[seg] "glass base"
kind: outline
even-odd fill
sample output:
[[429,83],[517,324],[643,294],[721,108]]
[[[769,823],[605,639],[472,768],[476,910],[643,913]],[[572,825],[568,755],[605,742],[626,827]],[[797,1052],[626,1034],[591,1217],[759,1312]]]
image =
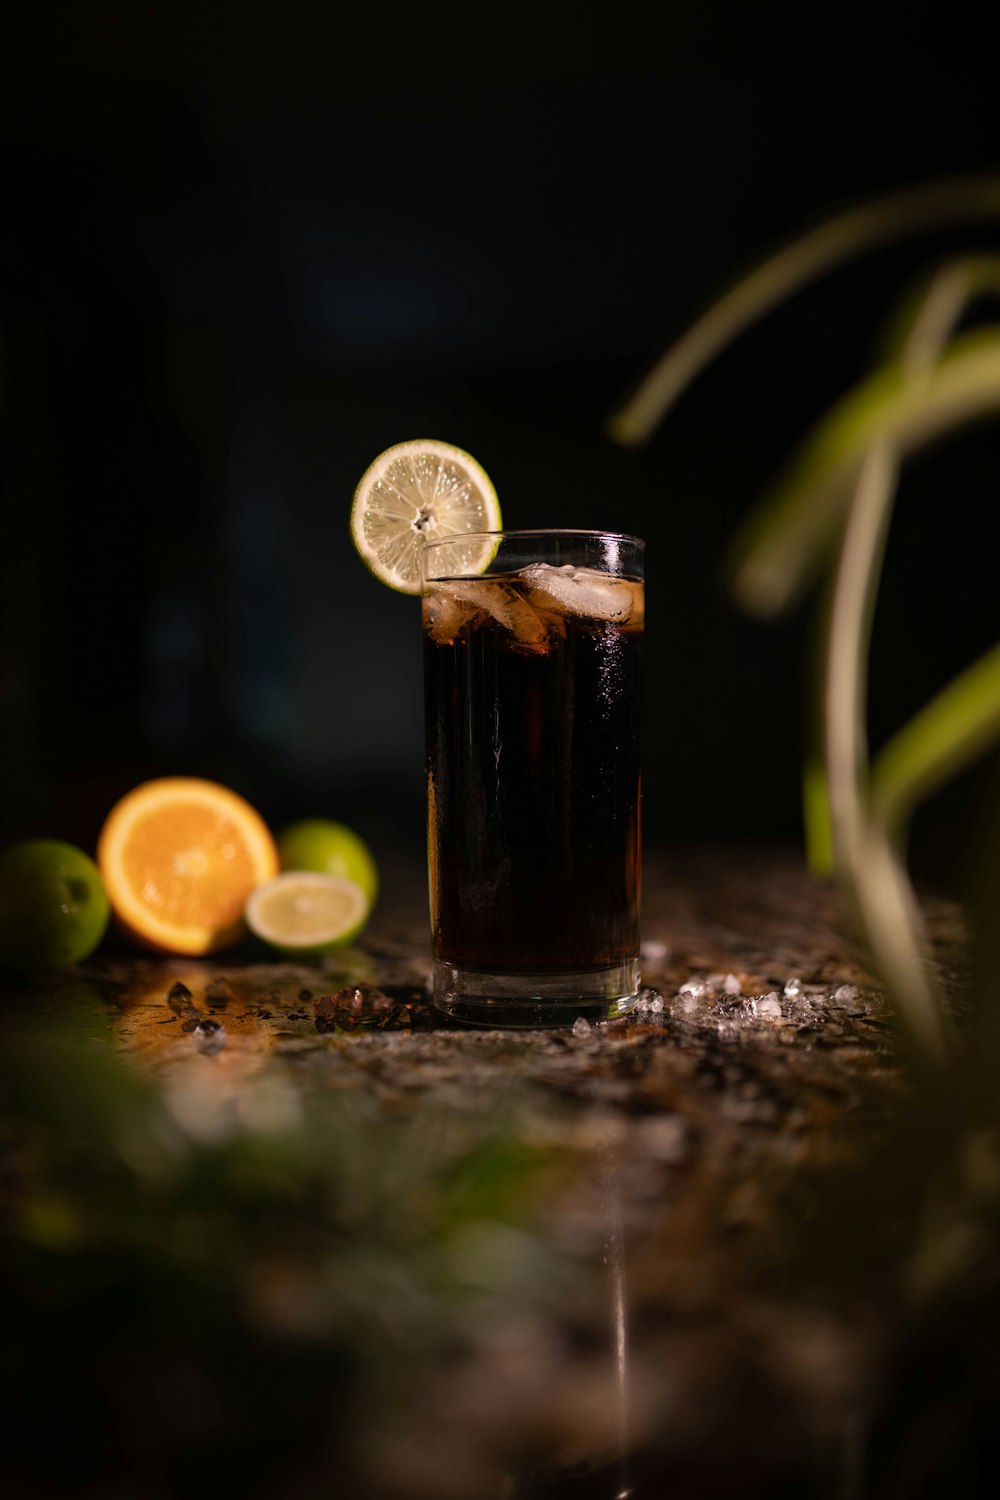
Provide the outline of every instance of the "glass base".
[[481,1027],[534,1029],[566,1028],[582,1017],[589,1022],[611,1022],[625,1017],[636,1003],[639,987],[639,959],[606,969],[558,974],[491,974],[471,971],[437,959],[433,971],[433,1002],[436,1008],[454,1020]]

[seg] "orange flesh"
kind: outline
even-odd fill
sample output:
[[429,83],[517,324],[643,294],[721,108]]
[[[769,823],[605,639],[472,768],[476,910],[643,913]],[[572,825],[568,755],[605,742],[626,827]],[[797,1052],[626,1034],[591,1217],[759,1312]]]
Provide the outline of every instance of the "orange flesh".
[[134,898],[152,910],[164,922],[180,927],[203,927],[220,932],[241,921],[245,901],[259,876],[237,823],[203,803],[177,803],[153,809],[137,818],[122,852],[122,867]]

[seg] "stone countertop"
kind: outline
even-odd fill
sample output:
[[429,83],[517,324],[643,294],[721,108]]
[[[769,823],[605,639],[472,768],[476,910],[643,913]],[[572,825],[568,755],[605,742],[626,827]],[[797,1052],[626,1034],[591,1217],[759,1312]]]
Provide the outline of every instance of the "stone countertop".
[[[905,1112],[908,1092],[889,1008],[852,948],[835,891],[807,875],[797,852],[721,850],[655,856],[646,860],[641,1007],[624,1022],[555,1032],[504,1032],[455,1027],[427,1005],[429,958],[422,871],[404,862],[385,873],[382,900],[356,949],[313,963],[274,962],[253,946],[204,961],[163,960],[110,950],[67,975],[6,986],[4,1025],[11,1036],[71,1037],[146,1086],[143,1125],[121,1152],[137,1208],[165,1192],[170,1152],[195,1160],[262,1135],[301,1143],[288,1175],[297,1182],[313,1115],[329,1130],[338,1209],[317,1214],[296,1199],[291,1246],[254,1227],[262,1245],[233,1253],[232,1274],[245,1289],[234,1321],[250,1327],[265,1373],[274,1342],[320,1356],[352,1326],[367,1393],[356,1409],[341,1390],[337,1410],[351,1415],[324,1450],[307,1420],[295,1473],[258,1493],[301,1500],[331,1471],[377,1497],[591,1495],[723,1494],[738,1450],[744,1492],[847,1495],[897,1337],[896,1285],[906,1246],[861,1231],[890,1189],[872,1168]],[[949,987],[957,992],[965,933],[948,902],[926,902],[936,960]],[[234,1192],[230,1231],[241,1213],[274,1214],[272,1183],[250,1205]],[[462,1212],[440,1210],[442,1183],[463,1182]],[[209,1232],[185,1196],[191,1236]],[[238,1439],[217,1416],[221,1452]],[[138,1443],[137,1472],[157,1445]],[[440,1278],[457,1280],[454,1298],[441,1293]],[[393,1382],[407,1369],[405,1404]]]

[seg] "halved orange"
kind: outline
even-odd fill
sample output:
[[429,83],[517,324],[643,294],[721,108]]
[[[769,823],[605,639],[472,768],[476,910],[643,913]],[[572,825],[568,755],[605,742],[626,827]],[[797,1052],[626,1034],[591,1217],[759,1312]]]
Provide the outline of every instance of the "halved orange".
[[243,908],[252,889],[278,874],[279,864],[275,842],[263,819],[247,801],[225,786],[197,777],[170,777],[145,782],[123,796],[110,811],[98,839],[97,860],[111,907],[119,923],[138,941],[155,949],[184,954],[208,953],[229,946],[244,934]]

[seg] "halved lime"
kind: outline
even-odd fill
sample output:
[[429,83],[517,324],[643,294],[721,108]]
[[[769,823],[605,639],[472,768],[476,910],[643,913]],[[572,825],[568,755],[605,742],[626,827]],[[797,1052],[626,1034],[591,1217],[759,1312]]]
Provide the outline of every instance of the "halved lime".
[[[500,507],[494,486],[480,464],[462,449],[435,439],[404,441],[384,451],[369,466],[356,487],[351,514],[351,534],[361,558],[378,579],[400,593],[419,594],[423,592],[421,554],[424,543],[469,533],[495,532],[503,528]],[[484,572],[495,552],[495,541],[480,540],[457,549],[456,573]]]
[[322,953],[346,944],[359,934],[366,923],[370,909],[370,901],[361,886],[353,880],[321,872],[288,871],[256,887],[248,897],[245,908],[245,919],[250,931],[270,946],[290,955],[305,955]]

